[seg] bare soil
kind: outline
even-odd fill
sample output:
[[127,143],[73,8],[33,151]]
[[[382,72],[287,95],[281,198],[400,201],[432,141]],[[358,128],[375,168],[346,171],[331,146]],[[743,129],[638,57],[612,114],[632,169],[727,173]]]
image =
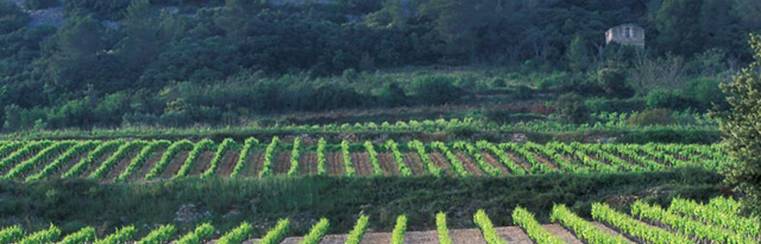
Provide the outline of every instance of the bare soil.
[[258,175],[262,168],[262,165],[264,157],[264,151],[262,150],[257,150],[253,152],[250,158],[250,161],[246,162],[247,165],[244,168],[242,173],[241,171],[241,176],[250,177],[258,177]]
[[414,175],[424,175],[428,173],[425,170],[421,160],[418,154],[413,152],[409,152],[404,154],[405,163],[409,166]]
[[551,224],[542,226],[552,234],[563,239],[566,243],[575,244],[582,244],[582,242],[577,239],[573,234],[561,226],[556,224]]
[[445,174],[450,176],[454,176],[455,175],[447,159],[441,153],[437,152],[430,152],[429,155],[433,164],[438,167],[444,170]]
[[326,152],[326,158],[328,165],[327,169],[328,171],[328,175],[333,176],[340,176],[344,175],[345,170],[344,170],[342,153],[338,152]]
[[454,151],[457,156],[463,164],[463,165],[472,175],[477,176],[482,176],[485,174],[483,170],[479,168],[472,158],[467,155],[463,152],[459,151]]
[[205,172],[206,170],[210,165],[211,161],[215,155],[215,153],[217,152],[208,150],[201,153],[201,154],[196,160],[193,164],[191,170],[188,174],[190,176],[198,176]]
[[164,170],[161,174],[161,178],[170,178],[176,175],[176,174],[179,170],[187,158],[190,152],[189,150],[185,150],[178,153],[177,153]]
[[379,161],[384,171],[384,175],[387,176],[395,176],[400,174],[399,171],[398,166],[392,154],[390,153],[379,153],[378,156]]
[[240,152],[240,150],[228,150],[225,154],[215,174],[220,177],[229,177],[232,172],[234,169],[239,158]]
[[287,175],[291,165],[290,158],[291,154],[289,150],[288,152],[276,152],[272,163],[273,163],[272,168],[274,175]]
[[131,175],[130,174],[129,180],[131,181],[135,181],[144,179],[145,176],[155,164],[159,161],[165,150],[166,149],[162,150],[158,150],[154,152],[153,153],[143,164],[138,170]]
[[300,165],[300,175],[317,175],[317,153],[315,152],[302,152],[299,159]]
[[363,176],[369,176],[373,175],[373,169],[371,164],[369,161],[369,157],[367,153],[365,152],[353,152],[355,153],[351,153],[351,158],[357,174]]
[[489,153],[487,152],[481,152],[483,157],[486,162],[490,164],[499,169],[500,169],[500,175],[510,175],[510,171],[504,164],[500,163],[498,159]]
[[103,181],[108,182],[112,182],[117,176],[123,172],[125,168],[129,165],[134,157],[136,157],[139,152],[144,146],[142,147],[134,148],[133,150],[129,152],[118,162],[114,165],[112,167],[106,174],[106,175],[103,179]]

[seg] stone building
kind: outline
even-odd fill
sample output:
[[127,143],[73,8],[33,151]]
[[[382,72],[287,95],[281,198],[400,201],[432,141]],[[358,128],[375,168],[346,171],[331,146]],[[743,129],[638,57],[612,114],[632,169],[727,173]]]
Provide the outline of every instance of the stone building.
[[634,24],[623,24],[618,26],[613,27],[606,31],[605,35],[606,39],[606,44],[616,43],[621,45],[634,46],[645,48],[645,32],[644,28]]

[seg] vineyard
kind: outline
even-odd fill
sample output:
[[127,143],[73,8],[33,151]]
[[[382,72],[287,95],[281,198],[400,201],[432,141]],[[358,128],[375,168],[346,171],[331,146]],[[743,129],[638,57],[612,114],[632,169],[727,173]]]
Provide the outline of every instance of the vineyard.
[[612,144],[550,143],[546,144],[526,143],[496,143],[485,141],[424,142],[416,140],[405,142],[388,141],[340,142],[330,143],[325,140],[296,137],[288,140],[273,137],[269,142],[250,138],[241,142],[229,139],[217,142],[206,139],[193,142],[188,140],[169,141],[165,140],[120,140],[8,141],[0,142],[0,179],[26,182],[62,178],[84,178],[108,182],[139,181],[185,177],[257,177],[317,175],[326,176],[425,176],[450,177],[528,175],[558,173],[604,173],[660,171],[676,168],[694,167],[718,171],[729,161],[717,145],[657,144]]
[[217,243],[241,243],[250,239],[257,243],[303,243],[307,244],[328,243],[439,243],[443,244],[460,243],[486,243],[490,244],[511,243],[729,243],[757,243],[761,240],[759,235],[760,223],[741,215],[739,211],[739,203],[732,199],[720,197],[705,203],[675,198],[667,208],[641,201],[631,204],[629,214],[603,203],[593,204],[591,211],[592,220],[585,219],[563,204],[554,205],[550,214],[551,223],[543,225],[527,210],[519,206],[513,209],[511,219],[514,226],[498,227],[493,225],[492,218],[503,218],[503,216],[490,216],[483,210],[476,211],[472,219],[472,229],[450,229],[447,224],[447,214],[440,212],[435,215],[436,230],[427,231],[408,231],[408,218],[404,215],[398,216],[391,232],[373,231],[370,217],[360,214],[349,233],[328,235],[331,231],[330,218],[321,218],[305,233],[295,233],[289,228],[292,224],[288,218],[281,219],[265,229],[257,230],[251,224],[244,222],[231,229],[219,230],[209,223],[203,223],[183,233],[172,225],[162,225],[142,231],[142,236],[135,226],[125,226],[99,236],[94,227],[85,227],[71,233],[64,234],[55,224],[37,231],[26,231],[18,226],[10,226],[0,229],[0,243],[18,242],[23,243],[47,243],[51,242],[68,243],[122,243],[126,242],[147,243],[199,243],[213,241]]

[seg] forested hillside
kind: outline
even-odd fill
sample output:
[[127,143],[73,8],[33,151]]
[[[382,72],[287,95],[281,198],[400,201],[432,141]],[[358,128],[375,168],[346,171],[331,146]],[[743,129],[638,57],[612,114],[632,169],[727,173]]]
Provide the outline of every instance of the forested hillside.
[[[746,44],[748,33],[761,30],[761,1],[751,0],[488,0],[386,0],[289,1],[231,0],[43,0],[9,1],[0,1],[0,104],[4,105],[0,114],[4,130],[110,127],[129,125],[186,126],[196,124],[237,124],[264,115],[294,111],[324,111],[333,109],[458,104],[479,94],[507,92],[516,95],[572,89],[583,95],[613,99],[648,98],[648,106],[705,111],[713,101],[721,101],[717,86],[730,72],[752,60]],[[644,50],[605,44],[603,34],[609,27],[631,22],[646,28],[647,44]],[[34,24],[35,10],[60,9],[64,18],[52,24]],[[414,66],[450,70],[460,67],[475,71],[451,75],[416,73]],[[511,79],[492,79],[491,71],[510,75]],[[548,74],[545,78],[535,79],[538,72]]]

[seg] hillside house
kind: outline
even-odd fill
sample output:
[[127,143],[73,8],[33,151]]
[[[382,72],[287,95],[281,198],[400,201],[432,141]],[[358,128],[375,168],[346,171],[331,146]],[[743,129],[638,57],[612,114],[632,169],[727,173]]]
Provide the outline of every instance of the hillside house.
[[641,48],[645,48],[645,32],[644,28],[634,24],[624,24],[610,28],[605,32],[606,44],[616,43],[621,45],[632,46],[636,46]]

